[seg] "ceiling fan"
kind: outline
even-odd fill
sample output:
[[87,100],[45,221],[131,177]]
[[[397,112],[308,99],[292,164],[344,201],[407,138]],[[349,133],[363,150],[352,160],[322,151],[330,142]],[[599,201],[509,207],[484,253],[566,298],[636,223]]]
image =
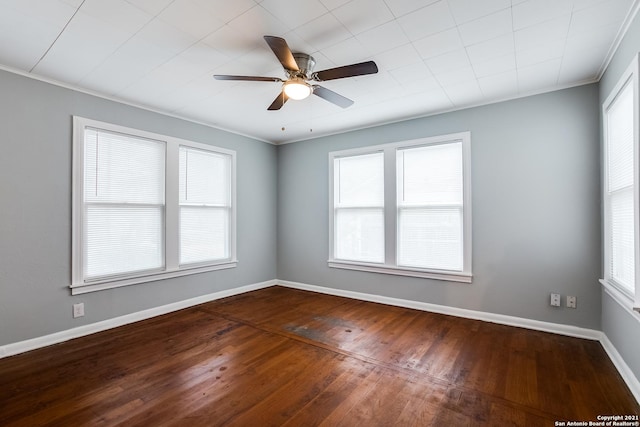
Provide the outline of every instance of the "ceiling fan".
[[313,94],[343,108],[351,106],[354,101],[315,83],[324,81],[377,73],[378,69],[374,61],[370,61],[313,72],[315,61],[313,57],[304,53],[296,53],[292,52],[283,38],[272,36],[264,36],[265,40],[283,66],[287,76],[286,80],[276,77],[245,76],[227,75],[213,75],[216,80],[224,80],[282,82],[283,86],[282,90],[267,110],[278,110],[290,99],[298,100],[303,99]]

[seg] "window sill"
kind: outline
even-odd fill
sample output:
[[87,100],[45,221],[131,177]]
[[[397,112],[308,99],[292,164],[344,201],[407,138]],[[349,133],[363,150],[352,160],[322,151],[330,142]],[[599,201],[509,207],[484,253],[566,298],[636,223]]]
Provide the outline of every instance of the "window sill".
[[105,280],[97,282],[72,284],[70,287],[72,295],[76,295],[120,287],[172,278],[224,269],[235,268],[238,262],[237,259],[219,264],[195,267],[172,271],[155,273],[147,275],[124,279],[117,279]]
[[640,307],[635,307],[634,298],[624,291],[620,289],[616,286],[601,278],[599,281],[603,287],[606,293],[617,303],[624,309],[628,312],[633,315],[636,320],[640,321]]
[[327,265],[331,268],[336,268],[361,271],[395,275],[430,279],[468,283],[472,283],[472,275],[468,273],[456,272],[441,272],[429,270],[424,270],[382,265],[357,263],[344,261],[333,260],[329,260]]

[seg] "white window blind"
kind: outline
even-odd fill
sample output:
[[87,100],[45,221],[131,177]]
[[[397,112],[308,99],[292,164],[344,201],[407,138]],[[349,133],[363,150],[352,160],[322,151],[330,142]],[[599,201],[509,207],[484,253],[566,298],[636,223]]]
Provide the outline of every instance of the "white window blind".
[[384,156],[382,152],[354,156],[344,157],[334,159],[334,232],[335,258],[346,260],[379,263],[384,262]]
[[229,258],[229,228],[231,203],[230,184],[231,158],[227,155],[219,154],[188,147],[181,146],[179,154],[180,204],[180,264],[192,264]]
[[462,142],[451,143],[398,150],[397,156],[398,236],[397,246],[398,258],[398,265],[434,269],[462,271],[463,267],[463,187]]
[[164,265],[164,239],[165,143],[94,129],[85,129],[84,209],[85,252],[84,273],[86,280],[128,273],[162,269]]
[[606,191],[606,205],[608,221],[608,226],[609,280],[629,291],[634,293],[635,285],[635,263],[634,194],[634,110],[633,85],[630,81],[618,94],[606,111],[606,156],[607,160]]

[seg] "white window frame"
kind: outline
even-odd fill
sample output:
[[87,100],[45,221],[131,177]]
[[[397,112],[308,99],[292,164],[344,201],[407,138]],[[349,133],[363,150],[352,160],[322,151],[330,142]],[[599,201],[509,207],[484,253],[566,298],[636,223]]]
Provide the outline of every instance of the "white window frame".
[[[345,150],[329,152],[329,252],[328,267],[336,268],[397,275],[468,283],[472,283],[472,255],[471,172],[470,131],[451,134]],[[457,142],[462,142],[463,184],[463,271],[427,269],[423,268],[399,266],[397,260],[397,249],[398,219],[396,173],[396,155],[398,150],[406,148],[443,144]],[[384,187],[385,263],[373,263],[348,261],[335,258],[334,200],[334,160],[341,157],[371,154],[378,152],[384,152]]]
[[[640,53],[636,55],[602,105],[602,115],[604,146],[603,151],[603,172],[602,189],[604,209],[604,223],[603,250],[604,278],[600,280],[605,289],[619,304],[628,309],[634,308],[638,312],[640,305],[640,221],[639,217],[640,207],[640,152],[639,148],[640,132],[640,104],[639,100],[640,72]],[[633,133],[633,184],[634,228],[635,280],[633,292],[615,281],[612,277],[611,271],[611,249],[609,243],[611,236],[610,199],[608,195],[608,160],[607,156],[608,130],[607,112],[622,92],[628,85],[632,85],[634,114]]]
[[[73,120],[72,223],[72,281],[70,287],[73,295],[199,273],[237,267],[236,255],[236,152],[232,150],[135,129],[75,116]],[[161,271],[141,272],[87,280],[84,276],[84,253],[86,249],[84,239],[84,135],[87,128],[96,129],[164,142],[166,150],[165,157],[165,215],[164,242],[165,264]],[[179,146],[185,146],[229,156],[231,160],[230,182],[229,247],[229,258],[203,263],[187,265],[179,265]]]

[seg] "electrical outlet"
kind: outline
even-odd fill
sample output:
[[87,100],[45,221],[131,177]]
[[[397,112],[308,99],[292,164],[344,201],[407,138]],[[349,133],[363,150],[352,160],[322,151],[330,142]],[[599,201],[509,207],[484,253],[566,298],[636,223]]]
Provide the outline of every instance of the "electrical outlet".
[[550,300],[550,305],[556,307],[560,307],[561,305],[561,298],[560,294],[555,293],[551,293]]
[[567,296],[566,305],[569,308],[573,308],[575,309],[577,305],[577,300],[576,296]]
[[73,304],[73,318],[83,317],[85,314],[84,307],[84,303],[76,303],[78,304]]

